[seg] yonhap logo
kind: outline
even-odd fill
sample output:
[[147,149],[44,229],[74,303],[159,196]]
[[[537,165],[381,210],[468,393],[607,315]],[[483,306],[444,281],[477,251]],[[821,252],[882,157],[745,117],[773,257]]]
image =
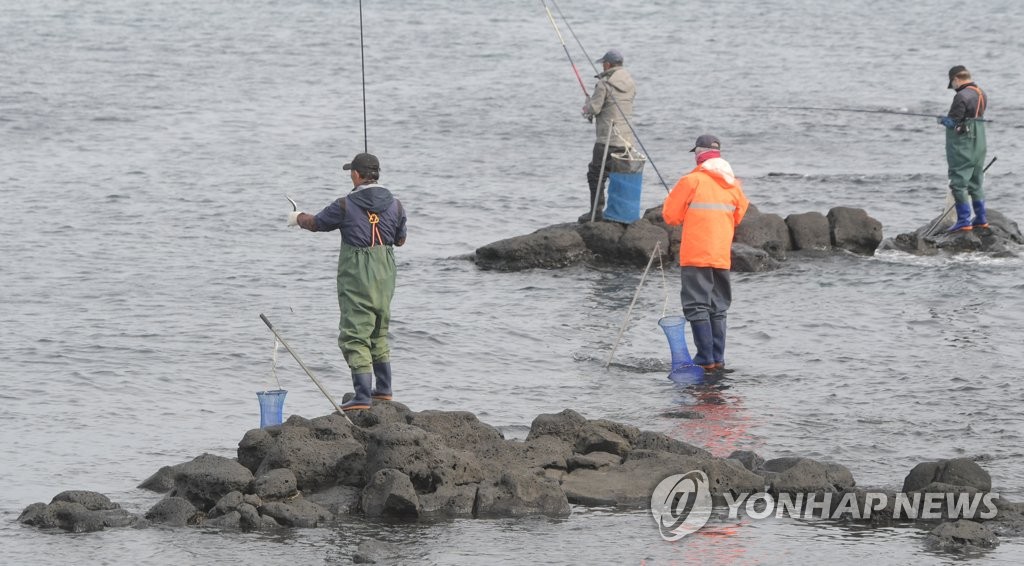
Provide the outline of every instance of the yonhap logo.
[[660,482],[653,491],[651,502],[651,511],[658,526],[662,538],[670,542],[675,541],[702,528],[710,518],[712,507],[708,476],[702,470],[694,470],[686,473],[669,476]]
[[[728,509],[727,520],[734,520],[747,519],[759,520],[771,518],[851,520],[869,520],[875,517],[890,517],[894,520],[977,520],[990,520],[999,513],[995,503],[1000,494],[992,492],[927,492],[917,491],[891,494],[879,491],[811,492],[775,492],[765,485],[765,490],[753,494],[724,491],[722,496]],[[651,511],[664,541],[674,542],[703,528],[708,522],[714,509],[707,474],[701,470],[692,471],[667,477],[654,488],[651,499]]]

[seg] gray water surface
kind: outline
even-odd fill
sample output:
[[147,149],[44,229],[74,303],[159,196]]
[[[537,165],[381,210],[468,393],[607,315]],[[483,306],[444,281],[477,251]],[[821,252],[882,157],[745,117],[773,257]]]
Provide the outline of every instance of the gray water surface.
[[[134,488],[157,469],[207,452],[232,457],[244,432],[260,423],[255,391],[278,387],[270,371],[274,340],[257,316],[264,312],[337,398],[351,386],[336,344],[335,268],[338,237],[286,228],[287,194],[313,213],[350,188],[340,166],[364,147],[357,3],[101,0],[85,3],[52,0],[0,6],[0,181],[6,213],[0,228],[0,507],[3,562],[14,564],[346,564],[361,539],[401,542],[406,563],[807,564],[956,562],[923,549],[921,528],[865,529],[816,521],[717,523],[672,545],[661,540],[650,514],[577,507],[569,519],[465,520],[410,525],[347,521],[336,528],[253,534],[127,528],[83,535],[42,533],[15,523],[22,508],[68,489],[95,489],[141,514],[161,497]],[[574,219],[586,209],[585,173],[594,131],[578,114],[583,95],[539,3],[446,2],[364,1],[369,150],[382,157],[384,179],[409,210],[409,243],[397,252],[400,274],[392,327],[397,398],[414,409],[469,410],[515,437],[539,414],[572,408],[590,418],[612,418],[708,447],[716,456],[747,448],[769,457],[800,455],[840,462],[864,485],[897,488],[918,461],[963,456],[979,459],[1004,497],[1024,499],[1021,258],[923,257],[887,252],[870,257],[793,258],[775,273],[735,274],[728,360],[738,371],[713,387],[682,389],[667,381],[668,350],[656,319],[678,311],[678,271],[656,266],[644,285],[612,364],[604,368],[641,276],[640,270],[581,267],[509,274],[480,271],[462,257],[484,244]],[[785,215],[855,205],[883,222],[886,238],[924,225],[945,207],[943,132],[931,119],[883,114],[767,109],[771,106],[837,107],[943,114],[951,101],[944,74],[951,65],[967,64],[991,99],[989,205],[1014,219],[1024,218],[1024,200],[1016,186],[1024,166],[1023,8],[1012,0],[976,3],[972,18],[953,18],[962,2],[694,2],[654,1],[632,6],[601,0],[559,3],[592,57],[619,47],[638,83],[636,126],[653,164],[645,172],[644,207],[660,205],[668,185],[691,168],[690,144],[702,132],[717,134],[750,199],[763,211]],[[329,412],[330,405],[282,350],[276,375],[288,393],[284,413],[313,417]],[[1006,538],[999,548],[971,559],[1020,564],[1022,543]],[[561,30],[586,77],[590,69],[564,26]],[[698,410],[704,419],[668,418],[681,410]]]

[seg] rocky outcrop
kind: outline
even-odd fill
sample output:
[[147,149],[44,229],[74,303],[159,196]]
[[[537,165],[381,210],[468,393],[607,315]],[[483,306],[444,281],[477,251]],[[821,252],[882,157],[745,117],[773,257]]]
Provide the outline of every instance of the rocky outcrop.
[[[662,219],[661,207],[648,209],[641,219],[629,225],[613,222],[585,222],[554,225],[527,235],[502,240],[478,248],[471,258],[480,268],[504,271],[516,271],[534,268],[560,268],[584,262],[602,265],[645,267],[653,254],[665,265],[675,265],[678,257],[681,233],[679,227],[668,226]],[[788,215],[785,219],[776,214],[763,213],[752,204],[735,232],[732,250],[732,270],[738,272],[757,272],[777,269],[794,252],[821,254],[833,251],[846,251],[864,255],[872,255],[882,239],[882,225],[861,209],[841,207],[831,209],[827,216],[817,212]]]
[[559,268],[573,265],[587,258],[590,254],[581,236],[574,225],[567,224],[547,227],[530,234],[501,240],[476,249],[475,258],[477,265],[484,268],[505,271],[516,271],[534,268]]
[[925,490],[933,484],[942,484],[952,486],[969,487],[982,492],[987,492],[991,490],[991,477],[982,467],[972,460],[965,458],[952,459],[918,463],[906,477],[903,484],[903,492],[912,492]]
[[779,458],[766,461],[760,469],[765,480],[770,486],[770,492],[774,494],[785,493],[813,493],[840,492],[855,485],[854,478],[848,469],[838,464],[832,463],[823,463],[807,458],[798,458]]
[[808,212],[799,214],[791,214],[785,218],[785,223],[788,229],[793,250],[802,251],[826,251],[832,248],[831,228],[828,218],[823,214],[816,212]]
[[955,553],[962,553],[977,549],[991,549],[999,544],[998,538],[991,528],[983,524],[967,520],[958,520],[940,524],[927,534],[925,543],[932,549]]
[[863,209],[844,207],[837,207],[830,210],[826,216],[830,227],[830,240],[834,249],[840,249],[863,255],[873,255],[882,240],[882,224],[868,215]]
[[201,519],[200,511],[187,499],[179,497],[169,497],[160,501],[146,512],[145,518],[154,524],[159,524],[172,527],[180,527],[198,523]]
[[880,249],[901,251],[917,255],[934,255],[942,253],[950,254],[970,252],[986,253],[998,257],[1015,257],[1021,244],[1024,244],[1024,238],[1017,223],[1010,220],[997,210],[989,209],[987,213],[988,227],[950,233],[945,231],[953,224],[944,217],[937,217],[925,225],[909,233],[903,233],[882,242]]
[[[350,414],[352,423],[337,413],[312,419],[293,416],[283,424],[246,432],[238,445],[236,459],[208,454],[158,470],[141,485],[167,495],[139,517],[127,512],[104,495],[87,491],[65,491],[48,503],[34,503],[21,512],[20,523],[41,528],[83,533],[116,527],[200,527],[245,531],[334,526],[341,515],[360,515],[376,520],[428,520],[451,518],[565,517],[576,504],[648,509],[656,487],[671,476],[698,470],[704,474],[711,499],[718,505],[735,505],[737,501],[807,495],[804,501],[821,501],[813,511],[841,521],[861,521],[873,526],[894,526],[909,521],[926,522],[931,547],[952,552],[993,546],[1001,536],[1024,536],[1024,505],[994,498],[991,476],[974,461],[962,458],[919,463],[905,476],[902,493],[857,487],[852,473],[842,465],[800,457],[765,459],[751,450],[736,451],[721,459],[703,449],[654,431],[606,419],[589,419],[571,409],[535,417],[524,440],[509,439],[468,411],[413,411],[398,402],[374,402],[370,410]],[[900,516],[908,502],[927,513]],[[963,496],[970,496],[975,503],[965,505]],[[363,559],[374,560],[369,548]]]
[[135,526],[146,526],[145,520],[122,509],[119,504],[111,502],[107,496],[92,491],[75,490],[62,492],[55,496],[49,504],[33,503],[22,512],[18,519],[20,523],[44,529],[58,529],[76,533],[100,531],[109,528]]
[[181,465],[175,478],[175,484],[170,493],[170,497],[178,497],[190,502],[199,510],[206,511],[212,508],[221,497],[233,491],[249,491],[253,481],[253,474],[235,460],[210,454],[203,454],[191,461]]
[[789,228],[784,220],[777,214],[759,212],[756,206],[751,205],[740,224],[735,229],[734,242],[745,244],[753,248],[763,250],[776,259],[784,261],[787,252],[793,249]]

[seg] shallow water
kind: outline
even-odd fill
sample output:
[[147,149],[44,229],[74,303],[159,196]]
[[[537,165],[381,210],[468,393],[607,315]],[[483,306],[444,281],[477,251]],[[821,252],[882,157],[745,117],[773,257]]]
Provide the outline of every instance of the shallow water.
[[[571,518],[377,525],[355,521],[339,527],[269,535],[150,530],[53,536],[16,524],[21,509],[67,489],[92,489],[142,513],[159,497],[133,488],[161,466],[186,461],[204,452],[231,456],[244,432],[260,423],[255,391],[278,387],[271,374],[272,338],[257,316],[264,312],[337,398],[350,387],[336,346],[334,281],[338,237],[286,229],[287,193],[312,212],[348,190],[339,166],[364,148],[356,8],[323,2],[158,2],[104,0],[89,3],[39,2],[0,8],[0,174],[8,215],[0,227],[0,363],[5,409],[0,416],[0,537],[9,563],[345,563],[364,537],[402,542],[407,562],[440,563],[857,563],[884,555],[892,563],[951,560],[924,551],[919,528],[859,529],[819,522],[769,521],[717,525],[674,544],[662,542],[648,513],[576,508]],[[365,2],[368,145],[383,161],[383,178],[410,210],[410,242],[398,251],[400,275],[392,328],[398,398],[414,409],[466,409],[515,437],[539,414],[571,407],[588,417],[620,420],[706,446],[719,456],[743,447],[769,457],[804,455],[843,463],[863,486],[897,487],[917,461],[962,456],[979,458],[1004,496],[1024,500],[1021,320],[1021,260],[974,256],[918,258],[899,253],[792,259],[772,274],[735,274],[728,357],[737,372],[713,387],[682,389],[665,380],[669,353],[656,319],[678,310],[678,272],[670,266],[651,272],[610,366],[604,368],[640,279],[640,271],[586,267],[510,274],[480,271],[460,257],[489,242],[574,219],[586,208],[585,171],[594,131],[577,116],[582,96],[542,8],[532,3],[466,4]],[[610,22],[595,15],[623,9],[617,2],[559,3],[592,57],[619,46],[640,86],[636,125],[654,166],[646,170],[644,206],[658,205],[668,184],[690,168],[689,143],[701,132],[717,133],[751,200],[763,211],[786,214],[857,205],[882,222],[887,237],[913,230],[944,209],[942,131],[931,119],[877,114],[765,109],[769,106],[848,107],[941,114],[949,105],[945,69],[960,62],[970,67],[991,98],[989,204],[1013,219],[1024,218],[1024,199],[1014,187],[1024,164],[1021,59],[1023,14],[1016,2],[986,2],[952,35],[948,15],[959,3],[919,1],[841,6],[809,0],[794,2],[718,2],[695,9],[675,2],[647,2]],[[330,405],[282,350],[277,375],[288,394],[284,414],[323,415]],[[982,559],[1019,564],[1024,545],[1006,540]],[[695,409],[702,420],[662,416]]]

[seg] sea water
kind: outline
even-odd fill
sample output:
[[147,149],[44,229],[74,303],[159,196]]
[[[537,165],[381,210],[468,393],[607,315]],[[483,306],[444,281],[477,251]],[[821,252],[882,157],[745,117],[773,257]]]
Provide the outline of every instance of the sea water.
[[[992,474],[994,492],[1024,500],[1021,331],[1024,309],[1021,259],[977,255],[916,257],[896,252],[790,259],[776,272],[735,275],[727,359],[736,372],[709,388],[679,388],[666,379],[670,357],[657,319],[679,312],[677,269],[653,267],[610,365],[608,359],[642,270],[588,266],[516,273],[482,272],[464,257],[483,244],[575,219],[587,209],[586,169],[595,132],[578,113],[584,97],[540,3],[363,1],[367,121],[364,132],[358,5],[354,2],[47,0],[0,6],[0,176],[5,218],[0,224],[0,507],[3,562],[14,564],[331,564],[348,562],[360,541],[372,538],[398,543],[404,563],[835,564],[952,561],[924,550],[922,527],[876,529],[814,521],[717,522],[675,544],[662,541],[648,511],[574,507],[571,517],[392,524],[345,518],[337,528],[215,534],[195,529],[116,529],[81,535],[43,533],[15,522],[22,508],[68,489],[99,490],[135,513],[143,513],[162,496],[134,488],[157,469],[209,453],[232,457],[243,434],[261,422],[255,392],[278,387],[270,371],[275,341],[258,317],[264,312],[336,399],[351,388],[336,342],[336,236],[286,228],[287,194],[313,213],[351,188],[341,165],[366,147],[382,159],[382,181],[402,200],[409,214],[409,243],[396,251],[400,273],[391,326],[396,399],[415,409],[470,410],[511,437],[523,437],[535,415],[571,408],[590,418],[612,418],[706,447],[719,457],[744,448],[768,457],[806,456],[846,465],[861,485],[898,489],[915,463],[941,458],[973,457]],[[638,84],[635,125],[648,156],[642,206],[658,206],[670,184],[692,167],[691,142],[702,133],[716,134],[752,202],[763,212],[785,215],[848,206],[864,208],[892,237],[925,224],[945,207],[943,131],[930,117],[771,108],[791,106],[944,114],[951,99],[945,71],[966,64],[990,97],[989,157],[999,156],[986,180],[989,206],[1016,220],[1024,219],[1024,200],[1017,187],[1024,162],[1021,39],[1024,11],[1012,1],[978,3],[964,19],[957,2],[645,2],[558,2],[591,58],[618,47]],[[281,354],[275,373],[289,393],[283,417],[326,415],[332,406],[292,360]],[[1008,539],[983,558],[1011,564],[1024,560],[1021,542]],[[562,32],[590,89],[592,69],[563,24]],[[675,418],[687,410],[704,418]]]

